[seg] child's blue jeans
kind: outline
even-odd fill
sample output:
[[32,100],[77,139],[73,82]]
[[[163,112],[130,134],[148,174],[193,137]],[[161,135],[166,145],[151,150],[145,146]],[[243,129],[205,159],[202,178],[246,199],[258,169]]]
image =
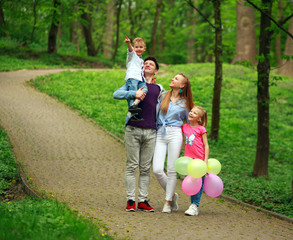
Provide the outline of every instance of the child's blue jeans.
[[197,194],[191,196],[191,203],[193,204],[197,204],[195,205],[199,206],[203,190],[203,186],[205,177],[204,175],[202,178],[202,186],[200,190]]
[[[144,87],[142,90],[145,94],[146,93],[148,92],[148,88],[147,87],[146,82],[144,82],[131,78],[126,81],[127,90],[129,90],[127,91],[132,90],[137,91],[139,88]],[[132,106],[133,103],[135,99],[131,99],[128,101],[128,105],[131,106]]]

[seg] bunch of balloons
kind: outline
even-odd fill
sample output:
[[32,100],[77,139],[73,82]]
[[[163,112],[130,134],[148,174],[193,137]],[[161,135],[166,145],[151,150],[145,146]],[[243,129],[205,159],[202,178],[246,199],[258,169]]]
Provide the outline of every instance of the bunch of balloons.
[[199,192],[202,186],[202,177],[206,174],[203,185],[203,189],[208,196],[213,197],[217,197],[222,194],[223,188],[223,183],[220,177],[216,176],[221,170],[221,166],[220,162],[216,159],[212,158],[208,160],[208,166],[204,161],[200,159],[193,159],[189,157],[179,157],[175,162],[175,168],[178,173],[182,175],[188,175],[184,179],[182,183],[182,189],[185,194],[190,195],[194,195]]

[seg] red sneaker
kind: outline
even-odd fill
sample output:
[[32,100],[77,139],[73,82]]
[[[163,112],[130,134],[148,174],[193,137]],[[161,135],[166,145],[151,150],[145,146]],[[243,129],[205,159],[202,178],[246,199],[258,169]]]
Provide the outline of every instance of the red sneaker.
[[127,203],[126,211],[134,211],[132,212],[136,211],[136,208],[135,201],[132,200],[128,200]]
[[150,212],[154,212],[154,210],[149,204],[146,200],[143,202],[139,202],[138,205],[138,209],[142,210],[143,211]]

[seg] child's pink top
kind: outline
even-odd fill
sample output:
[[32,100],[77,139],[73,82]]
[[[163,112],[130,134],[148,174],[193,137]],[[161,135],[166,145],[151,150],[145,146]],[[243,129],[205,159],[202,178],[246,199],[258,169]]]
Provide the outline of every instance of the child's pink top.
[[189,123],[182,126],[182,130],[184,134],[185,140],[185,151],[184,156],[190,157],[194,159],[199,159],[204,160],[205,158],[205,151],[202,136],[204,133],[208,133],[207,132],[204,126],[199,125],[195,127],[191,127]]

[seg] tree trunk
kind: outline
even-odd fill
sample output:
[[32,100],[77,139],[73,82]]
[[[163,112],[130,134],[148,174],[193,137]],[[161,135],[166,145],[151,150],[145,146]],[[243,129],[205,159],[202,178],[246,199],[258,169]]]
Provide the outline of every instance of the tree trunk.
[[104,57],[108,59],[111,59],[112,55],[113,45],[113,29],[114,25],[115,9],[115,0],[110,0],[107,6],[107,15],[105,32],[104,43]]
[[130,28],[129,37],[132,37],[134,34],[134,25],[135,27],[134,21],[134,17],[132,13],[132,0],[128,0],[128,15],[130,23]]
[[[276,56],[277,66],[280,67],[282,62],[281,59],[281,34],[280,32],[276,35],[275,40],[275,48]],[[278,22],[280,25],[283,19],[283,9],[282,0],[279,0],[279,6],[278,4],[279,12]]]
[[118,3],[118,5],[116,17],[116,41],[115,48],[112,58],[113,60],[116,57],[118,49],[119,44],[119,40],[120,26],[120,18],[121,8],[123,0],[119,0]]
[[165,24],[164,18],[163,17],[160,23],[160,29],[159,44],[159,53],[162,53],[164,51],[165,45],[165,28],[164,24]]
[[156,44],[156,33],[159,19],[160,11],[163,1],[164,0],[158,0],[157,2],[156,11],[153,27],[152,31],[151,42],[151,49],[150,54],[151,56],[155,56]]
[[[188,10],[187,15],[188,26],[190,26],[189,39],[188,37],[187,44],[187,63],[194,63],[196,60],[195,40],[196,21],[196,10],[192,8],[193,9]],[[193,5],[196,5],[197,0],[195,0],[195,4]]]
[[56,53],[57,51],[56,45],[58,30],[58,28],[60,20],[60,9],[61,1],[59,0],[55,0],[53,1],[54,7],[52,20],[51,27],[49,32],[48,43],[48,53]]
[[[285,49],[283,53],[291,58],[288,60],[284,59],[282,60],[282,64],[278,72],[280,74],[288,76],[292,78],[293,78],[293,61],[292,57],[293,55],[293,40],[288,34],[286,41]],[[288,33],[289,31],[292,35],[293,33],[293,17],[291,17],[289,25]]]
[[82,24],[83,33],[86,41],[87,49],[88,56],[96,56],[96,53],[92,38],[92,22],[90,14],[86,11],[83,10],[86,8],[86,4],[84,0],[80,0],[79,3],[80,8],[81,6],[81,13],[82,11],[81,17],[84,21],[85,19],[86,24]]
[[244,0],[240,0],[238,1],[237,2],[237,35],[236,50],[236,54],[233,59],[232,63],[239,62],[241,62],[245,60],[253,63],[254,64],[258,63],[257,62],[255,58],[257,54],[256,42],[255,33],[255,19],[254,10],[252,7],[244,5]]
[[2,0],[0,0],[0,31],[1,29],[0,33],[0,37],[4,35],[6,38],[10,38],[10,35],[7,30],[6,25],[4,14],[2,4],[3,6]]
[[258,120],[257,143],[256,155],[253,172],[253,176],[257,177],[262,176],[268,177],[268,170],[269,148],[269,87],[270,63],[269,57],[270,51],[270,45],[272,34],[269,29],[271,25],[271,20],[264,14],[265,13],[270,16],[271,15],[272,3],[273,0],[262,0],[263,5],[267,6],[267,8],[263,9],[263,13],[261,13],[261,23],[260,27],[259,48],[259,56],[264,58],[259,61],[257,68],[258,73],[257,92],[257,98]]
[[38,3],[37,0],[33,0],[33,13],[34,19],[33,26],[30,39],[30,43],[34,42],[33,41],[34,33],[36,28],[37,18],[37,14],[36,10],[37,4]]
[[221,4],[221,0],[213,0],[214,10],[215,28],[215,70],[214,91],[213,99],[212,112],[212,118],[211,129],[210,138],[216,140],[218,139],[219,132],[220,112],[220,101],[222,82],[222,47],[223,49],[222,42],[222,34],[221,13],[220,8]]

